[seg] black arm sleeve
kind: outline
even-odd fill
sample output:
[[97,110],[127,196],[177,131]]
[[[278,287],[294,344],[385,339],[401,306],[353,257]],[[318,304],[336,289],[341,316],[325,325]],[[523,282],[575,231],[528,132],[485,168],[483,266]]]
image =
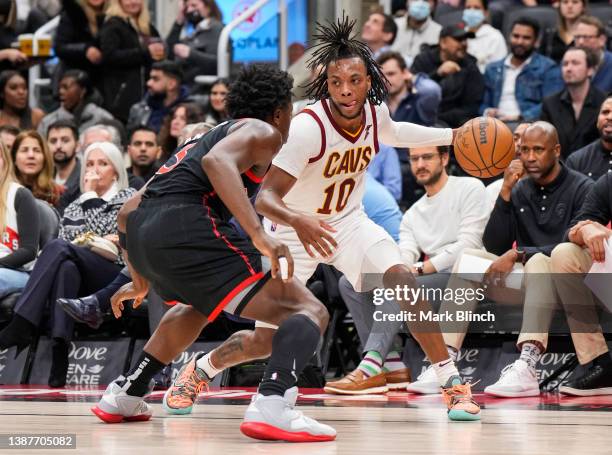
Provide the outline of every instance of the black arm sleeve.
[[483,236],[483,245],[487,251],[500,256],[512,248],[513,243],[516,239],[515,224],[511,202],[506,202],[500,195],[496,202],[495,206],[487,224]]
[[35,259],[38,248],[40,232],[39,217],[35,199],[27,188],[19,188],[16,194],[15,201],[15,209],[17,213],[17,223],[19,235],[19,248],[11,254],[0,259],[0,267],[16,269]]

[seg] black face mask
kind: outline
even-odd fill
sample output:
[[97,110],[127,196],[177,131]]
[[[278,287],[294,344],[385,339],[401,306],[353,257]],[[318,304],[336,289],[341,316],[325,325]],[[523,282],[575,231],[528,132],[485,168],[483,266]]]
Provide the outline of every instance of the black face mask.
[[185,15],[187,20],[188,21],[194,25],[196,25],[203,20],[203,16],[197,11],[191,11]]

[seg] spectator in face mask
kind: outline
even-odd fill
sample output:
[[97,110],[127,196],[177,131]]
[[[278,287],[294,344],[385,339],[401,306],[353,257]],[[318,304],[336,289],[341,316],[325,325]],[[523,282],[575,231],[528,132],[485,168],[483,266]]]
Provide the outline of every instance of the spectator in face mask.
[[479,69],[483,74],[487,64],[497,60],[503,59],[507,54],[507,49],[505,40],[501,32],[490,25],[486,22],[489,16],[488,5],[488,0],[465,0],[462,19],[468,29],[475,34],[474,38],[468,40],[468,53],[476,58]]
[[219,37],[223,28],[221,13],[219,8],[214,0],[186,0],[183,6],[179,8],[177,18],[167,38],[167,42],[172,58],[184,64],[185,71],[185,80],[186,84],[192,84],[197,75],[215,75],[217,71],[217,48]]
[[408,8],[408,15],[396,19],[398,30],[396,38],[390,50],[400,52],[406,61],[407,65],[410,67],[414,59],[419,53],[423,45],[434,45],[438,44],[440,32],[443,27],[431,19],[431,15],[433,11],[435,4],[434,0],[408,0],[407,4]]

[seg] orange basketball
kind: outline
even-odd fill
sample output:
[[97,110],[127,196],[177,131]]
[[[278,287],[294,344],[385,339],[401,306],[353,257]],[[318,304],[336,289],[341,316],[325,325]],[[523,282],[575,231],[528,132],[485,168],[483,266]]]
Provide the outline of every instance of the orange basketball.
[[483,178],[493,177],[501,174],[513,159],[515,154],[515,148],[512,131],[501,121],[491,117],[478,117],[468,121],[460,128],[453,144],[456,160],[463,170],[474,177]]

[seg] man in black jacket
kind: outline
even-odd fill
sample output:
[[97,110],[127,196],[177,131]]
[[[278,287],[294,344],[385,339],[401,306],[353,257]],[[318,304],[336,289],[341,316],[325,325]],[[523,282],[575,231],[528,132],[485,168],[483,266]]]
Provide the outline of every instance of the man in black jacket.
[[[605,244],[611,245],[612,230],[608,227],[612,219],[612,173],[607,173],[596,181],[588,195],[579,214],[571,223],[571,227],[566,236],[570,243],[559,244],[551,254],[555,286],[566,313],[568,325],[572,331],[572,338],[579,363],[584,366],[591,364],[588,369],[582,376],[572,379],[559,389],[561,393],[578,396],[605,395],[612,395],[612,359],[600,325],[599,318],[591,290],[585,286],[584,274],[588,273],[595,261],[603,263],[610,251]],[[609,272],[604,274],[595,274],[591,277],[598,287],[609,287]]]
[[597,57],[589,50],[571,47],[565,53],[562,60],[562,77],[565,83],[565,88],[557,93],[544,99],[542,108],[541,119],[552,123],[557,129],[559,133],[562,157],[567,158],[573,152],[593,141],[597,136],[596,121],[600,106],[605,99],[605,94],[591,84],[590,80],[597,65]]
[[[491,261],[485,280],[487,297],[497,302],[524,303],[523,323],[517,345],[521,351],[521,356],[498,382],[486,388],[485,393],[506,397],[539,396],[535,365],[547,347],[548,329],[553,310],[558,304],[551,277],[551,263],[550,254],[554,247],[561,242],[570,222],[578,213],[589,189],[593,183],[587,177],[568,169],[560,163],[560,147],[556,130],[550,123],[538,121],[529,126],[522,135],[520,158],[513,161],[504,173],[504,182],[483,236],[483,243],[487,251],[466,249],[456,262],[447,287],[451,289],[480,289],[482,285],[455,275],[463,272],[459,265],[473,256]],[[463,323],[455,322],[452,327],[456,333],[444,333],[445,342],[449,347],[459,350],[467,332],[469,321]],[[509,272],[517,269],[524,270],[523,291],[511,289],[505,285]],[[458,308],[454,300],[444,300],[440,313],[455,313]],[[477,300],[471,300],[462,305],[459,309],[468,311],[476,309]]]
[[599,134],[599,138],[582,148],[570,154],[566,161],[567,167],[577,171],[595,180],[607,173],[612,173],[612,96],[608,96],[601,106],[597,120],[596,128]]
[[132,131],[137,127],[146,127],[159,133],[166,120],[176,106],[188,100],[189,92],[187,87],[183,85],[183,71],[180,64],[167,60],[153,63],[146,85],[148,90],[142,101],[133,105],[130,109],[127,125],[128,131]]
[[475,36],[459,25],[451,25],[443,28],[440,34],[439,45],[423,51],[415,58],[411,70],[413,74],[421,72],[426,74],[440,85],[442,89],[442,99],[439,107],[438,118],[453,128],[459,127],[468,120],[478,115],[478,110],[484,94],[484,79],[477,66],[475,58],[467,53],[467,39]]

